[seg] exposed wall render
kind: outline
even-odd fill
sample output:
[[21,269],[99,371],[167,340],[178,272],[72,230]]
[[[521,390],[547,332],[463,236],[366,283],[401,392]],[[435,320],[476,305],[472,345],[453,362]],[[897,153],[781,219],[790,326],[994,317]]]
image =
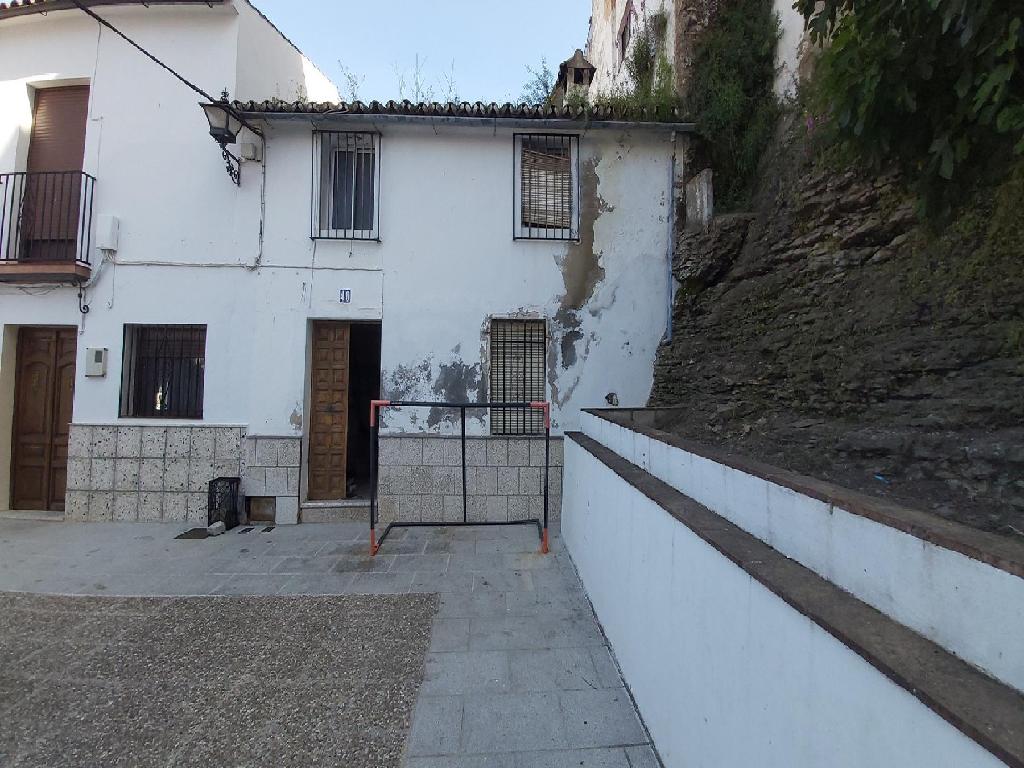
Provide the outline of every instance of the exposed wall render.
[[[392,194],[382,198],[382,221],[401,221],[401,228],[383,233],[380,249],[392,255],[383,258],[385,291],[382,360],[382,398],[487,401],[491,318],[546,319],[548,336],[547,365],[548,399],[553,402],[552,423],[555,433],[577,422],[579,408],[602,403],[609,392],[616,392],[621,402],[644,404],[649,393],[653,355],[666,327],[668,189],[673,145],[667,134],[590,132],[580,139],[580,238],[578,242],[512,240],[513,183],[478,186],[476,179],[509,179],[512,131],[485,136],[464,129],[440,128],[435,133],[407,128],[387,132],[382,139],[389,159],[381,185]],[[439,409],[401,409],[384,413],[384,432],[433,431],[451,434],[458,432],[458,418]],[[435,180],[440,187],[429,197],[389,179],[386,171]],[[467,432],[478,435],[489,433],[488,413],[467,411]],[[459,204],[459,238],[435,224],[450,219],[452,204]]]

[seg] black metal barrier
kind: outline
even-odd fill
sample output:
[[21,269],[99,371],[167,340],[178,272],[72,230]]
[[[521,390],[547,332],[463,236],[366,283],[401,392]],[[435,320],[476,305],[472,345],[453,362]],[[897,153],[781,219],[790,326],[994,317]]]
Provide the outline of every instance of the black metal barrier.
[[[546,401],[518,402],[453,403],[445,402],[372,400],[370,406],[371,445],[370,554],[375,555],[392,529],[398,527],[439,527],[458,526],[536,524],[541,544],[541,553],[548,553],[549,462],[550,452],[550,403]],[[459,521],[397,521],[389,522],[378,540],[376,536],[379,463],[379,411],[386,407],[422,407],[458,409],[460,414],[463,520]],[[544,410],[544,442],[543,519],[532,518],[512,521],[469,521],[468,514],[466,471],[466,410],[471,409],[488,409],[492,408],[530,408]],[[529,434],[520,437],[530,438]]]

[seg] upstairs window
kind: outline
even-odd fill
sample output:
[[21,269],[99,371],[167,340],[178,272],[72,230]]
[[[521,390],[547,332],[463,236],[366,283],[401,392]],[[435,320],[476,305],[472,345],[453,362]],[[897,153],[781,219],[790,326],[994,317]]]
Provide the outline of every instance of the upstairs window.
[[368,132],[330,132],[318,131],[313,134],[314,139],[313,148],[314,173],[312,237],[328,239],[378,240],[379,233],[380,135]]
[[[491,323],[490,336],[490,396],[492,402],[536,402],[545,400],[546,361],[546,323],[542,320],[493,319]],[[492,408],[490,414],[491,433],[497,435],[539,434],[544,432],[544,412],[539,409],[517,407],[513,408]]]
[[203,415],[206,325],[125,325],[120,410],[120,417],[139,418],[200,419]]
[[578,162],[578,136],[558,134],[515,134],[515,202],[514,239],[573,240],[578,238],[579,203]]

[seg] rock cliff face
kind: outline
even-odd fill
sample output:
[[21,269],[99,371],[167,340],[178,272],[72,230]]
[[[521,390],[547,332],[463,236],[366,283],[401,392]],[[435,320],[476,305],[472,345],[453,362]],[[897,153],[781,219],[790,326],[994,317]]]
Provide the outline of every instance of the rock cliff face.
[[1018,168],[1000,188],[981,193],[942,234],[929,234],[918,225],[912,202],[894,176],[875,177],[827,170],[808,156],[804,141],[791,130],[768,165],[755,213],[717,217],[709,231],[681,235],[674,266],[678,284],[672,341],[662,346],[657,363],[651,405],[687,405],[675,430],[772,463],[899,500],[989,530],[1024,536],[1024,229],[1024,171]]

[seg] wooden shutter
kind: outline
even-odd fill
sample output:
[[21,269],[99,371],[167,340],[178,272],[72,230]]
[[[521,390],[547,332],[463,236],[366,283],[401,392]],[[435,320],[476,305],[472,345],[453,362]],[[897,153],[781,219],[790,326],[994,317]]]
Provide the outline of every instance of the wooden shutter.
[[36,89],[35,101],[27,167],[28,172],[65,171],[81,171],[83,166],[89,91],[89,86],[72,86],[66,87]]
[[570,229],[572,219],[572,181],[569,143],[561,137],[528,137],[523,139],[522,150],[521,180],[522,220],[523,226],[551,229]]

